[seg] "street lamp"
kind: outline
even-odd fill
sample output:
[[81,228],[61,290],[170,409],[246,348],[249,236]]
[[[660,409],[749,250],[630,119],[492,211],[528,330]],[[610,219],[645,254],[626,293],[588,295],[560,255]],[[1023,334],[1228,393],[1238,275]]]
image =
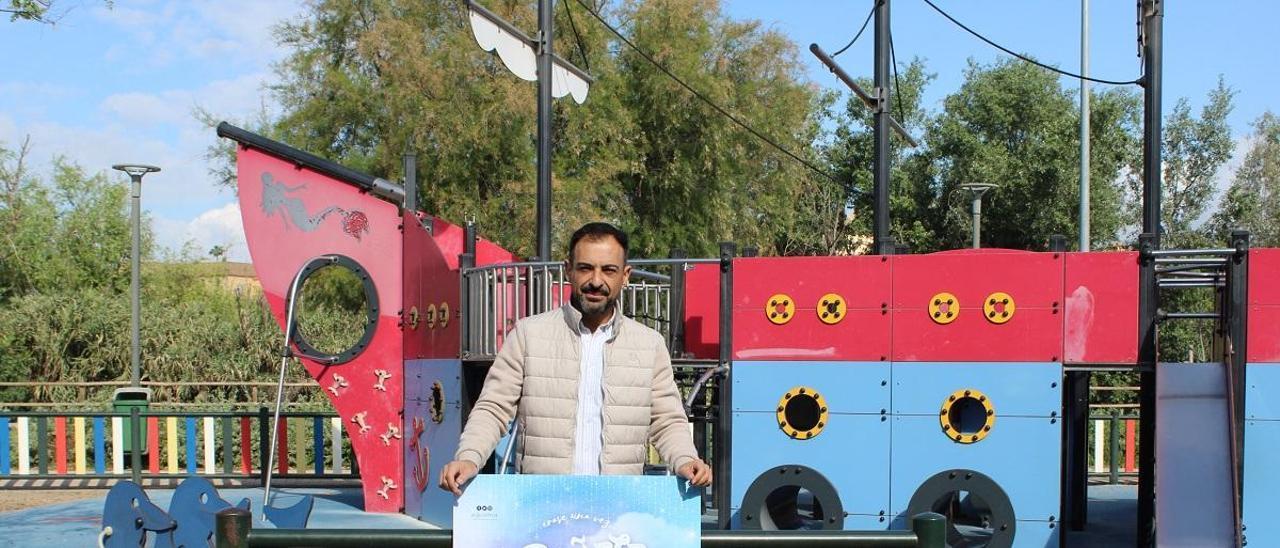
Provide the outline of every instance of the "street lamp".
[[981,216],[981,197],[987,191],[997,187],[997,185],[989,183],[966,183],[959,186],[960,189],[968,191],[972,194],[972,222],[973,226],[972,247],[975,249],[980,248]]
[[131,177],[132,184],[131,197],[131,223],[132,227],[131,274],[131,386],[140,387],[140,198],[142,177],[148,173],[162,171],[159,167],[137,164],[118,164],[111,167],[116,170],[123,171]]

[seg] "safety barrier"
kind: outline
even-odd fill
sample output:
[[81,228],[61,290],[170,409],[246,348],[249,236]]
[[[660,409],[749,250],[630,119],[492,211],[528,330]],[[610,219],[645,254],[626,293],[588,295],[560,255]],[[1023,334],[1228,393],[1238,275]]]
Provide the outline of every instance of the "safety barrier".
[[[196,474],[218,478],[240,478],[258,476],[268,467],[271,415],[265,406],[254,412],[172,412],[168,411],[100,412],[0,412],[0,478],[109,478],[180,477]],[[359,474],[340,418],[334,413],[283,412],[280,417],[276,471],[277,475],[352,479]]]
[[[302,529],[253,529],[251,513],[245,510],[231,508],[219,512],[216,519],[215,544],[218,548],[257,548],[306,546],[330,548],[376,546],[383,548],[413,547],[417,548],[452,547],[452,530]],[[874,548],[941,548],[946,546],[946,517],[935,513],[924,513],[912,517],[910,531],[702,531],[701,542],[702,547],[723,547],[756,546],[774,548],[823,548],[827,547]]]
[[[505,335],[519,319],[551,310],[567,302],[572,289],[562,262],[521,262],[487,265],[463,269],[461,279],[463,300],[466,322],[463,327],[462,355],[470,360],[492,358],[501,347]],[[717,262],[718,259],[671,258],[667,259],[636,259],[628,262],[634,269],[629,283],[620,294],[619,303],[625,315],[659,331],[667,338],[668,347],[672,346],[673,331],[679,321],[673,321],[682,313],[683,273],[693,264]]]

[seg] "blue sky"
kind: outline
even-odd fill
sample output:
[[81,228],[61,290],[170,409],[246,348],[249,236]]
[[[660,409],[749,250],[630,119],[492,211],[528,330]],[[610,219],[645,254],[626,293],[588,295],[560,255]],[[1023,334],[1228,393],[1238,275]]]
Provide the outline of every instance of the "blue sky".
[[[248,119],[261,109],[273,110],[275,103],[265,87],[272,79],[271,64],[286,54],[276,45],[271,26],[303,11],[301,2],[249,1],[115,0],[110,8],[97,0],[56,0],[61,19],[55,26],[0,21],[0,51],[7,52],[0,75],[0,141],[11,147],[30,135],[36,167],[46,169],[50,157],[60,154],[94,172],[120,162],[152,163],[165,169],[146,178],[143,201],[163,244],[173,249],[190,240],[202,252],[214,245],[230,245],[233,260],[247,260],[238,210],[232,192],[213,186],[203,154],[216,137],[191,114],[197,106],[227,119]],[[1280,89],[1280,73],[1270,51],[1274,21],[1280,18],[1280,4],[1262,0],[1169,2],[1165,23],[1165,111],[1181,96],[1199,107],[1221,73],[1238,94],[1230,122],[1240,151],[1252,120],[1268,109],[1279,110],[1275,90]],[[936,0],[955,17],[1003,45],[1072,71],[1079,70],[1080,0]],[[758,19],[795,40],[815,84],[839,90],[837,83],[806,51],[812,41],[833,52],[851,38],[871,7],[871,0],[723,0],[723,9],[730,17]],[[937,109],[943,96],[957,89],[968,60],[987,63],[1003,55],[950,24],[920,0],[893,0],[893,30],[899,62],[920,56],[938,77],[925,97],[926,106]],[[1091,0],[1090,74],[1124,81],[1138,76],[1134,0]],[[872,37],[870,30],[838,60],[855,77],[871,74]]]

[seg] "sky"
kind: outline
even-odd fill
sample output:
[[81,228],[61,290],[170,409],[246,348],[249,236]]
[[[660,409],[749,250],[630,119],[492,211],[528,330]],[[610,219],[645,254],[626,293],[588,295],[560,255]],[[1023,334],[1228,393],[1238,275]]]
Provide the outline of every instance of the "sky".
[[[274,78],[272,65],[289,53],[275,42],[274,25],[303,14],[302,2],[254,0],[55,0],[56,25],[0,21],[0,138],[11,149],[29,136],[36,170],[48,173],[52,158],[60,155],[92,172],[104,170],[124,184],[128,177],[108,170],[113,163],[147,163],[164,169],[145,178],[142,203],[162,246],[174,250],[189,242],[201,254],[216,245],[229,247],[230,260],[248,261],[237,203],[231,190],[214,184],[204,153],[218,138],[193,115],[197,107],[225,120],[245,120],[279,110],[268,88]],[[1265,42],[1274,39],[1272,23],[1280,18],[1280,3],[1267,0],[1234,0],[1217,2],[1165,2],[1164,112],[1168,114],[1179,97],[1187,97],[1196,113],[1221,75],[1236,92],[1235,109],[1228,119],[1238,146],[1236,157],[1220,172],[1219,185],[1225,185],[1244,151],[1253,120],[1267,110],[1280,110],[1280,71]],[[1066,70],[1080,71],[1081,0],[934,0],[954,17],[1000,44]],[[831,53],[850,41],[871,8],[872,0],[722,0],[723,13],[735,19],[755,19],[795,41],[814,84],[842,91],[843,87],[807,51],[808,44],[817,43]],[[926,108],[940,109],[941,99],[958,88],[968,62],[991,63],[1004,55],[945,20],[920,0],[892,0],[892,26],[898,63],[920,56],[937,78],[924,96]],[[1134,0],[1090,0],[1090,76],[1127,81],[1140,76]],[[837,60],[853,76],[871,76],[873,34],[870,29]],[[1079,80],[1063,79],[1074,88]]]

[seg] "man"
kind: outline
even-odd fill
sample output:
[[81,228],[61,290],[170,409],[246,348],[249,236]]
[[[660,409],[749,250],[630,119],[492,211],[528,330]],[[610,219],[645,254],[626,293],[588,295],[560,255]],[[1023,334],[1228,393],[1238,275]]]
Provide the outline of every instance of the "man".
[[517,467],[524,474],[641,474],[646,454],[645,441],[651,441],[662,458],[693,485],[705,487],[713,480],[710,467],[697,457],[663,337],[655,331],[623,315],[616,304],[632,270],[627,264],[628,236],[608,223],[588,223],[572,234],[566,266],[572,286],[571,305],[519,321],[506,338],[467,421],[454,459],[442,469],[439,486],[460,496],[462,487],[488,458],[513,417],[519,421]]

